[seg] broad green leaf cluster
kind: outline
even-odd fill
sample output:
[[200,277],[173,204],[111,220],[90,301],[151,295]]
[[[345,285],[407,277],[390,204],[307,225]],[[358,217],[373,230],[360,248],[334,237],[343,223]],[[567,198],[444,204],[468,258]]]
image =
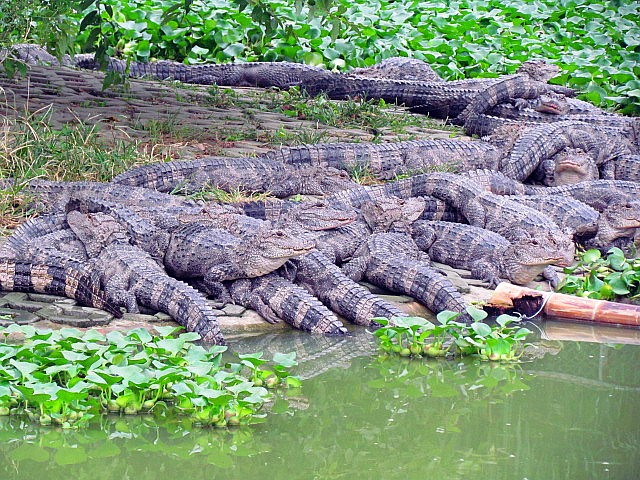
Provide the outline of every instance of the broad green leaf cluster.
[[545,58],[558,65],[563,73],[553,81],[578,89],[586,99],[603,106],[620,107],[627,113],[640,113],[640,4],[632,0],[610,2],[583,0],[455,0],[447,1],[339,0],[301,3],[290,0],[253,1],[214,0],[210,1],[154,0],[88,0],[83,3],[87,8],[73,17],[81,44],[94,45],[99,38],[106,38],[114,53],[141,60],[156,58],[182,60],[191,63],[240,60],[291,61],[321,64],[334,69],[372,65],[391,55],[410,55],[427,61],[446,79],[495,75],[513,72],[524,61],[535,58]]
[[521,355],[524,347],[524,341],[530,332],[527,328],[519,326],[519,318],[508,315],[500,315],[496,320],[496,325],[491,326],[483,321],[487,316],[487,312],[469,306],[467,311],[475,321],[470,325],[455,321],[460,313],[448,311],[442,311],[436,316],[439,326],[421,317],[408,317],[378,318],[372,319],[383,326],[374,332],[380,347],[384,352],[405,357],[443,357],[457,354],[462,356],[477,355],[482,359],[496,361],[517,361]]
[[12,325],[0,331],[5,337],[17,332],[26,338],[22,343],[0,343],[0,415],[23,415],[44,425],[57,424],[67,428],[83,425],[96,414],[109,413],[135,414],[142,411],[163,414],[170,410],[188,416],[199,425],[220,427],[253,423],[263,417],[262,408],[272,396],[265,387],[300,386],[299,379],[289,376],[287,368],[296,365],[295,354],[275,354],[272,366],[266,366],[261,353],[241,355],[239,363],[223,363],[222,356],[227,347],[214,346],[209,349],[194,343],[200,336],[193,332],[174,335],[181,327],[157,327],[158,336],[151,335],[146,329],[135,329],[125,334],[115,331],[104,334],[92,330],[81,332],[75,329],[39,330],[31,326]]
[[594,249],[588,250],[580,254],[578,262],[571,267],[565,269],[566,277],[558,287],[559,292],[590,298],[608,300],[615,300],[621,297],[636,299],[640,296],[640,258],[627,258],[620,248],[611,248],[604,257],[599,250]]

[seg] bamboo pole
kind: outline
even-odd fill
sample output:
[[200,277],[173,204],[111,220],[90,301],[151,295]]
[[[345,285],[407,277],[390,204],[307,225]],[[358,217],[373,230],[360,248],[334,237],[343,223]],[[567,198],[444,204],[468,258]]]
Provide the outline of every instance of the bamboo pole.
[[503,282],[496,287],[494,294],[489,301],[489,306],[500,309],[513,308],[528,316],[543,313],[550,316],[576,320],[606,324],[614,324],[632,326],[640,326],[640,306],[580,297],[552,292],[543,292]]

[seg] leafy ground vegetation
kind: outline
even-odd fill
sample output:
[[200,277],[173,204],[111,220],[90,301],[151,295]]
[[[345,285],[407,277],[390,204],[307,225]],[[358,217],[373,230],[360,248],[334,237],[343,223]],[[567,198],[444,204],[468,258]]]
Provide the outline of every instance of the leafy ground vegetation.
[[427,61],[446,79],[487,76],[513,72],[523,61],[533,58],[546,58],[560,67],[563,73],[553,81],[577,88],[590,101],[607,107],[621,107],[624,113],[640,113],[640,4],[632,0],[602,1],[580,0],[469,0],[465,1],[321,0],[294,1],[290,0],[218,0],[214,1],[150,0],[87,0],[82,5],[87,8],[65,18],[72,24],[71,35],[79,32],[78,45],[93,45],[99,37],[107,39],[111,52],[140,60],[163,58],[191,63],[240,60],[287,60],[317,64],[340,70],[351,67],[371,65],[390,55],[410,55]]
[[[193,332],[176,335],[180,327],[156,327],[160,335],[154,336],[142,328],[124,334],[116,331],[104,335],[94,330],[82,332],[75,329],[39,330],[31,326],[12,325],[0,330],[5,339],[0,344],[0,415],[20,415],[44,425],[57,424],[65,428],[83,425],[91,418],[100,413],[117,413],[134,414],[147,411],[163,417],[167,412],[186,415],[199,425],[220,427],[254,423],[265,415],[263,408],[273,395],[266,389],[300,387],[299,379],[288,374],[288,368],[296,365],[295,354],[275,354],[272,363],[263,358],[261,353],[239,355],[236,363],[224,363],[222,356],[227,347],[214,346],[207,349],[194,343],[200,337]],[[24,343],[10,343],[5,340],[11,333],[24,336]]]

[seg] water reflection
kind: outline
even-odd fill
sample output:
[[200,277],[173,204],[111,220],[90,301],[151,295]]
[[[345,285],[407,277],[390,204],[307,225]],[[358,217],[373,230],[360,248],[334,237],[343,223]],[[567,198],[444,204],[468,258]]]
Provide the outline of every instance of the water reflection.
[[369,337],[329,338],[286,334],[242,341],[244,351],[297,351],[304,385],[289,398],[278,398],[271,407],[274,413],[264,424],[233,430],[198,429],[180,417],[157,419],[150,417],[107,417],[89,430],[67,431],[38,427],[5,417],[0,424],[0,479],[32,479],[46,471],[48,480],[68,479],[71,471],[76,480],[186,478],[193,480],[219,478],[322,479],[410,479],[436,475],[452,479],[469,477],[503,479],[628,479],[640,477],[640,421],[635,412],[640,401],[640,370],[634,367],[640,359],[640,348],[633,346],[618,347],[570,342],[545,342],[523,364],[490,364],[469,358],[461,361],[411,360],[379,357]]

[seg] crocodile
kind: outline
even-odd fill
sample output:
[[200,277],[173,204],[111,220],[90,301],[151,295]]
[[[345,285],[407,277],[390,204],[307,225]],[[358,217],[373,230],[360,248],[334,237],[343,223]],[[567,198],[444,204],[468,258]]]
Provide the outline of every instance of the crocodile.
[[173,231],[164,258],[165,269],[173,276],[184,279],[193,278],[203,278],[198,284],[198,288],[219,299],[228,302],[230,297],[222,282],[228,280],[257,277],[276,270],[290,259],[310,252],[316,246],[310,240],[298,237],[279,229],[272,229],[268,221],[254,232],[244,232],[243,238],[238,238],[227,231],[194,221]]
[[[526,62],[515,75],[504,76],[497,80],[484,78],[446,82],[429,74],[430,67],[416,60],[404,59],[391,59],[369,69],[358,69],[345,73],[330,72],[323,68],[288,62],[259,62],[189,65],[167,60],[145,63],[113,58],[96,59],[93,54],[82,54],[63,58],[62,64],[87,69],[97,69],[102,65],[108,70],[132,77],[166,80],[176,80],[186,83],[224,86],[273,87],[284,89],[296,86],[313,95],[324,94],[333,99],[346,99],[356,97],[382,99],[388,102],[402,104],[415,110],[439,118],[454,119],[473,101],[479,102],[478,95],[496,83],[511,78],[524,79],[538,85],[536,91],[540,93],[554,92],[572,97],[575,93],[569,88],[544,83],[557,73],[557,68],[544,62]],[[23,54],[25,61],[38,62],[38,54]],[[60,64],[49,55],[43,63]],[[32,46],[32,50],[40,49],[45,52],[40,57],[48,55],[42,47]],[[22,54],[18,48],[18,55]]]
[[640,120],[636,117],[630,117],[604,112],[569,113],[555,115],[538,112],[531,109],[526,109],[518,112],[517,119],[512,119],[490,114],[479,114],[471,116],[465,123],[465,130],[470,134],[472,133],[481,137],[489,135],[500,127],[512,125],[523,125],[532,127],[559,122],[580,122],[590,126],[607,135],[622,138],[633,148],[632,153],[640,152]]
[[237,190],[256,192],[267,192],[277,197],[285,197],[298,194],[323,195],[355,186],[346,172],[328,168],[321,169],[316,166],[309,166],[305,168],[296,168],[265,158],[247,158],[205,157],[198,159],[149,164],[133,168],[114,177],[111,182],[115,184],[149,188],[162,192],[172,192],[177,190],[184,194],[194,193],[206,188],[216,188],[231,192]]
[[390,232],[388,233],[373,233],[354,253],[351,259],[342,265],[342,271],[353,280],[358,281],[364,278],[376,285],[384,287],[392,291],[410,295],[435,313],[446,310],[462,313],[458,321],[472,321],[466,312],[466,305],[461,295],[447,278],[430,265],[429,257],[418,248],[410,236],[404,233]]
[[91,259],[90,267],[99,273],[101,282],[108,299],[115,304],[124,307],[130,312],[138,312],[140,306],[167,313],[177,322],[188,330],[198,333],[204,342],[220,344],[225,343],[213,310],[199,292],[188,285],[169,276],[153,257],[131,243],[125,229],[112,217],[103,213],[93,213],[85,214],[75,211],[67,213],[67,221],[70,227],[83,243]]
[[509,101],[516,98],[521,99],[536,99],[551,92],[560,93],[566,96],[575,96],[575,92],[568,88],[550,88],[549,84],[533,79],[526,72],[514,75],[509,75],[501,77],[476,95],[456,118],[455,122],[464,125],[468,134],[477,133],[470,130],[467,122],[477,115],[483,114],[495,106]]
[[605,179],[616,179],[636,182],[640,182],[640,154],[633,155],[631,154],[625,154],[619,156],[600,165],[600,178]]
[[398,80],[406,80],[436,82],[442,82],[444,81],[433,69],[429,64],[419,59],[407,57],[390,57],[382,60],[378,63],[368,67],[354,68],[346,72],[346,75],[363,77],[384,79],[391,78]]
[[448,173],[430,173],[416,176],[372,188],[382,189],[390,195],[396,195],[402,198],[417,196],[430,195],[446,202],[457,210],[469,224],[493,231],[512,241],[535,236],[552,251],[558,251],[569,257],[573,257],[574,247],[569,235],[545,215],[535,210],[517,203],[504,196],[496,195],[480,187],[475,180],[465,176]]
[[547,215],[559,226],[576,239],[581,238],[592,237],[597,233],[600,222],[600,216],[599,212],[590,206],[574,198],[557,195],[548,195],[532,195],[510,196],[509,199],[518,203],[539,211]]
[[[400,316],[402,312],[387,302],[373,295],[365,288],[348,279],[333,262],[317,252],[311,252],[298,258],[292,258],[279,273],[288,279],[295,279],[295,283],[302,285],[325,304],[348,320],[358,324],[371,325],[370,318],[385,315]],[[162,227],[172,231],[192,224],[195,228],[220,228],[236,237],[236,242],[248,235],[255,235],[256,230],[266,227],[264,222],[241,215],[229,208],[211,205],[205,207],[187,208],[173,207],[169,209],[146,213],[157,225],[162,223]],[[307,209],[300,205],[292,208],[289,214],[293,223],[277,223],[286,228],[302,239],[311,239],[331,228],[338,230],[349,227],[354,218],[353,211],[339,212],[332,224],[326,216],[335,210],[323,204],[317,216],[312,208]],[[296,296],[285,300],[284,306],[272,307],[274,311],[279,310],[290,317],[295,308]],[[268,284],[269,289],[282,289],[282,293],[278,298],[286,297],[287,285]],[[324,325],[333,325],[333,318],[314,317]],[[304,229],[308,226],[313,235],[309,232],[305,234],[298,231],[298,221]],[[250,302],[252,298],[238,296],[236,300]],[[226,281],[223,285],[232,291],[233,281],[230,287]],[[202,283],[197,283],[198,288],[203,287]],[[306,328],[313,328],[307,322]]]
[[249,217],[260,220],[266,220],[270,221],[280,228],[293,229],[297,227],[304,230],[314,232],[342,227],[348,225],[357,218],[356,210],[335,208],[328,202],[324,200],[314,200],[301,202],[271,199],[264,201],[244,202],[233,205]]
[[565,258],[553,255],[533,237],[513,244],[499,234],[477,227],[456,223],[435,221],[419,221],[414,224],[412,234],[417,246],[434,261],[471,271],[472,276],[488,283],[492,288],[505,279],[512,283],[526,285],[542,274],[555,287],[560,280],[557,274],[549,265],[554,264],[567,266]]
[[63,263],[52,261],[48,263],[33,261],[25,261],[0,258],[0,291],[7,291],[41,293],[68,297],[76,300],[79,304],[104,310],[118,318],[122,317],[122,313],[96,281],[90,269],[83,263],[68,260]]
[[[49,212],[66,212],[73,203],[87,199],[107,201],[127,206],[135,206],[141,208],[153,209],[161,205],[165,208],[173,206],[178,207],[197,207],[199,204],[186,198],[155,191],[151,189],[99,182],[63,182],[34,179],[22,186],[24,192],[28,193],[33,199],[32,207]],[[0,181],[0,187],[10,187],[16,181],[8,179]]]
[[282,319],[294,328],[313,333],[319,333],[331,335],[342,335],[347,334],[347,330],[339,319],[323,304],[306,290],[274,272],[259,277],[238,280],[225,283],[231,297],[235,303],[243,305],[254,310],[269,323],[277,323]]
[[528,179],[534,183],[540,183],[547,186],[556,186],[582,182],[583,181],[596,180],[600,178],[600,171],[593,157],[586,152],[579,148],[573,148],[567,147],[549,158],[542,160]]
[[377,327],[376,323],[372,322],[372,318],[381,317],[392,318],[390,317],[407,316],[392,304],[372,293],[346,276],[329,258],[320,251],[315,251],[296,259],[291,259],[291,270],[288,263],[281,270],[280,274],[308,290],[333,311],[355,324],[372,327]]
[[526,180],[536,169],[542,161],[550,158],[567,148],[580,149],[593,158],[596,165],[602,164],[618,156],[628,152],[626,145],[613,138],[609,138],[584,122],[566,121],[526,128],[513,145],[500,170],[507,176],[520,181]]
[[466,175],[477,186],[498,195],[504,195],[508,196],[517,195],[568,196],[589,206],[599,213],[597,234],[588,241],[593,245],[604,249],[618,238],[632,238],[640,225],[640,184],[636,182],[617,180],[597,180],[553,187],[536,186],[523,184],[506,177],[501,172],[481,171],[470,172]]
[[263,154],[260,158],[266,158],[297,166],[315,166],[330,167],[349,171],[365,170],[381,180],[388,180],[403,174],[446,169],[447,171],[458,172],[479,168],[498,168],[503,154],[502,150],[487,143],[445,139],[436,140],[417,140],[378,144],[366,143],[324,143],[286,147]]

